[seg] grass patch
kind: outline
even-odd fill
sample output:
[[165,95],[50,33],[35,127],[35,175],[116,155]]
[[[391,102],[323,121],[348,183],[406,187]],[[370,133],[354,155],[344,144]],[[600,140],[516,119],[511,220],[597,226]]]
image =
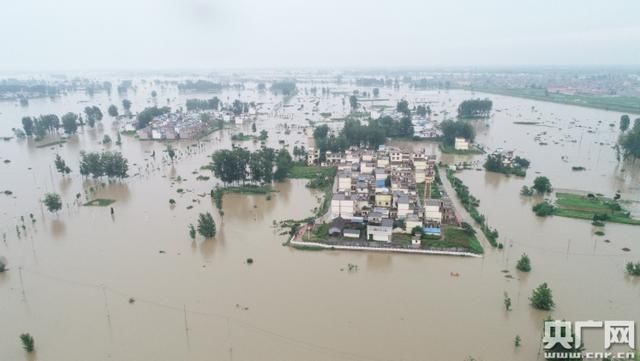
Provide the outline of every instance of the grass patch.
[[94,199],[84,204],[84,206],[92,206],[105,207],[110,205],[114,203],[115,201],[114,199],[110,199],[96,198],[98,199]]
[[483,151],[472,145],[471,144],[470,149],[466,150],[458,150],[451,146],[442,143],[438,146],[442,153],[449,154],[467,155],[482,154],[485,152]]
[[558,192],[556,195],[555,208],[553,214],[558,216],[589,220],[594,220],[594,216],[599,217],[598,221],[602,221],[635,225],[640,225],[640,220],[631,218],[630,213],[620,206],[618,202],[607,198],[594,195],[590,196],[586,196],[570,193]]
[[288,177],[296,179],[312,179],[322,175],[327,176],[335,176],[336,172],[336,167],[305,166],[307,165],[295,164],[289,171]]
[[326,241],[329,235],[330,224],[326,223],[317,226],[310,232],[305,233],[304,241],[311,242],[322,243]]
[[500,88],[473,88],[474,91],[505,95],[530,99],[587,107],[640,114],[640,101],[639,97],[623,96],[592,95],[584,94],[565,94],[549,92],[545,89],[531,88],[520,88],[516,89]]
[[432,237],[423,237],[422,242],[423,248],[464,248],[474,253],[481,254],[485,252],[475,235],[461,228],[451,226],[447,226],[444,230],[444,239],[439,238],[435,239]]

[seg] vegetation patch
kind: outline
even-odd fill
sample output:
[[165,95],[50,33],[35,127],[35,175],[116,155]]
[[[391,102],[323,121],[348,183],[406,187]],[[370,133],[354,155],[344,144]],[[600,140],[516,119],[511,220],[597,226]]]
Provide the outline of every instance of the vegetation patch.
[[84,206],[92,206],[105,207],[110,205],[114,203],[116,201],[113,199],[96,198],[84,204]]
[[39,148],[44,148],[53,146],[66,143],[66,140],[56,140],[58,141],[47,142],[49,143],[40,144],[35,147]]
[[476,237],[472,229],[468,229],[451,226],[444,227],[444,238],[427,236],[422,235],[421,242],[423,248],[432,248],[443,249],[460,248],[465,249],[471,252],[483,255],[484,251],[480,243]]
[[583,195],[570,193],[558,192],[556,196],[555,208],[553,214],[559,216],[582,219],[591,220],[595,222],[610,222],[636,225],[640,225],[640,220],[631,218],[630,212],[624,209],[618,201],[593,194]]

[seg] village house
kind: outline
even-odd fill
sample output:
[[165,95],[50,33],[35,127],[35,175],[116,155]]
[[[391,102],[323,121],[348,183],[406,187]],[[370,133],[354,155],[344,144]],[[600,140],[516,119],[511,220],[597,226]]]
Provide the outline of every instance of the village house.
[[454,149],[457,150],[469,150],[470,143],[467,139],[459,137],[456,137],[454,141]]

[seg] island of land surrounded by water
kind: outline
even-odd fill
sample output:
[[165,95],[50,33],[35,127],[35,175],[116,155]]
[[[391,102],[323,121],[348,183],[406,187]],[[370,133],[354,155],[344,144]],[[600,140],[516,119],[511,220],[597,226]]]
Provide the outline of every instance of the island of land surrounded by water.
[[[310,74],[293,82],[285,77],[198,81],[184,77],[112,75],[98,81],[67,83],[54,94],[0,100],[0,232],[3,238],[0,256],[6,271],[0,273],[1,318],[0,347],[8,360],[24,358],[17,336],[26,331],[35,337],[38,359],[154,359],[158,360],[228,358],[231,349],[235,359],[419,359],[426,354],[438,359],[531,360],[538,356],[542,321],[547,318],[578,320],[640,319],[638,279],[625,272],[627,262],[639,262],[640,163],[624,157],[618,138],[632,131],[637,113],[630,108],[597,109],[470,90],[420,87],[416,80],[378,81],[376,76],[337,79]],[[542,282],[552,288],[556,307],[549,312],[532,308],[528,298]],[[601,335],[587,334],[584,339],[586,349],[601,349]],[[523,253],[531,259],[531,270],[525,273],[516,267]],[[531,191],[541,176],[551,182],[551,190]],[[457,324],[455,339],[435,325]],[[632,120],[628,130],[622,131],[619,124],[625,114]],[[505,292],[510,297],[512,311],[504,311]],[[523,340],[519,348],[512,346],[516,334]],[[468,341],[464,349],[456,346],[459,339]],[[584,291],[598,288],[585,299]]]

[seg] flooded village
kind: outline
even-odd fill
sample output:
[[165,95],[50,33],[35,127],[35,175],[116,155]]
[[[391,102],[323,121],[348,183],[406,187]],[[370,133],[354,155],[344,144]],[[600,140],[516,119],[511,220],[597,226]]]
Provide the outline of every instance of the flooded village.
[[[492,91],[482,75],[355,72],[255,72],[202,74],[89,73],[70,76],[9,78],[15,86],[0,93],[0,266],[0,359],[5,360],[423,360],[542,360],[543,320],[640,320],[640,279],[625,267],[640,261],[640,163],[625,154],[620,138],[633,129],[637,111],[590,108]],[[529,298],[544,283],[553,291],[554,308],[537,307]],[[584,333],[585,349],[601,349],[601,334]],[[32,335],[36,352],[25,353],[17,336]],[[624,115],[632,120],[628,130],[620,130]],[[48,86],[36,93],[33,83]],[[566,89],[585,84],[574,80]],[[637,75],[624,84],[637,84]]]

